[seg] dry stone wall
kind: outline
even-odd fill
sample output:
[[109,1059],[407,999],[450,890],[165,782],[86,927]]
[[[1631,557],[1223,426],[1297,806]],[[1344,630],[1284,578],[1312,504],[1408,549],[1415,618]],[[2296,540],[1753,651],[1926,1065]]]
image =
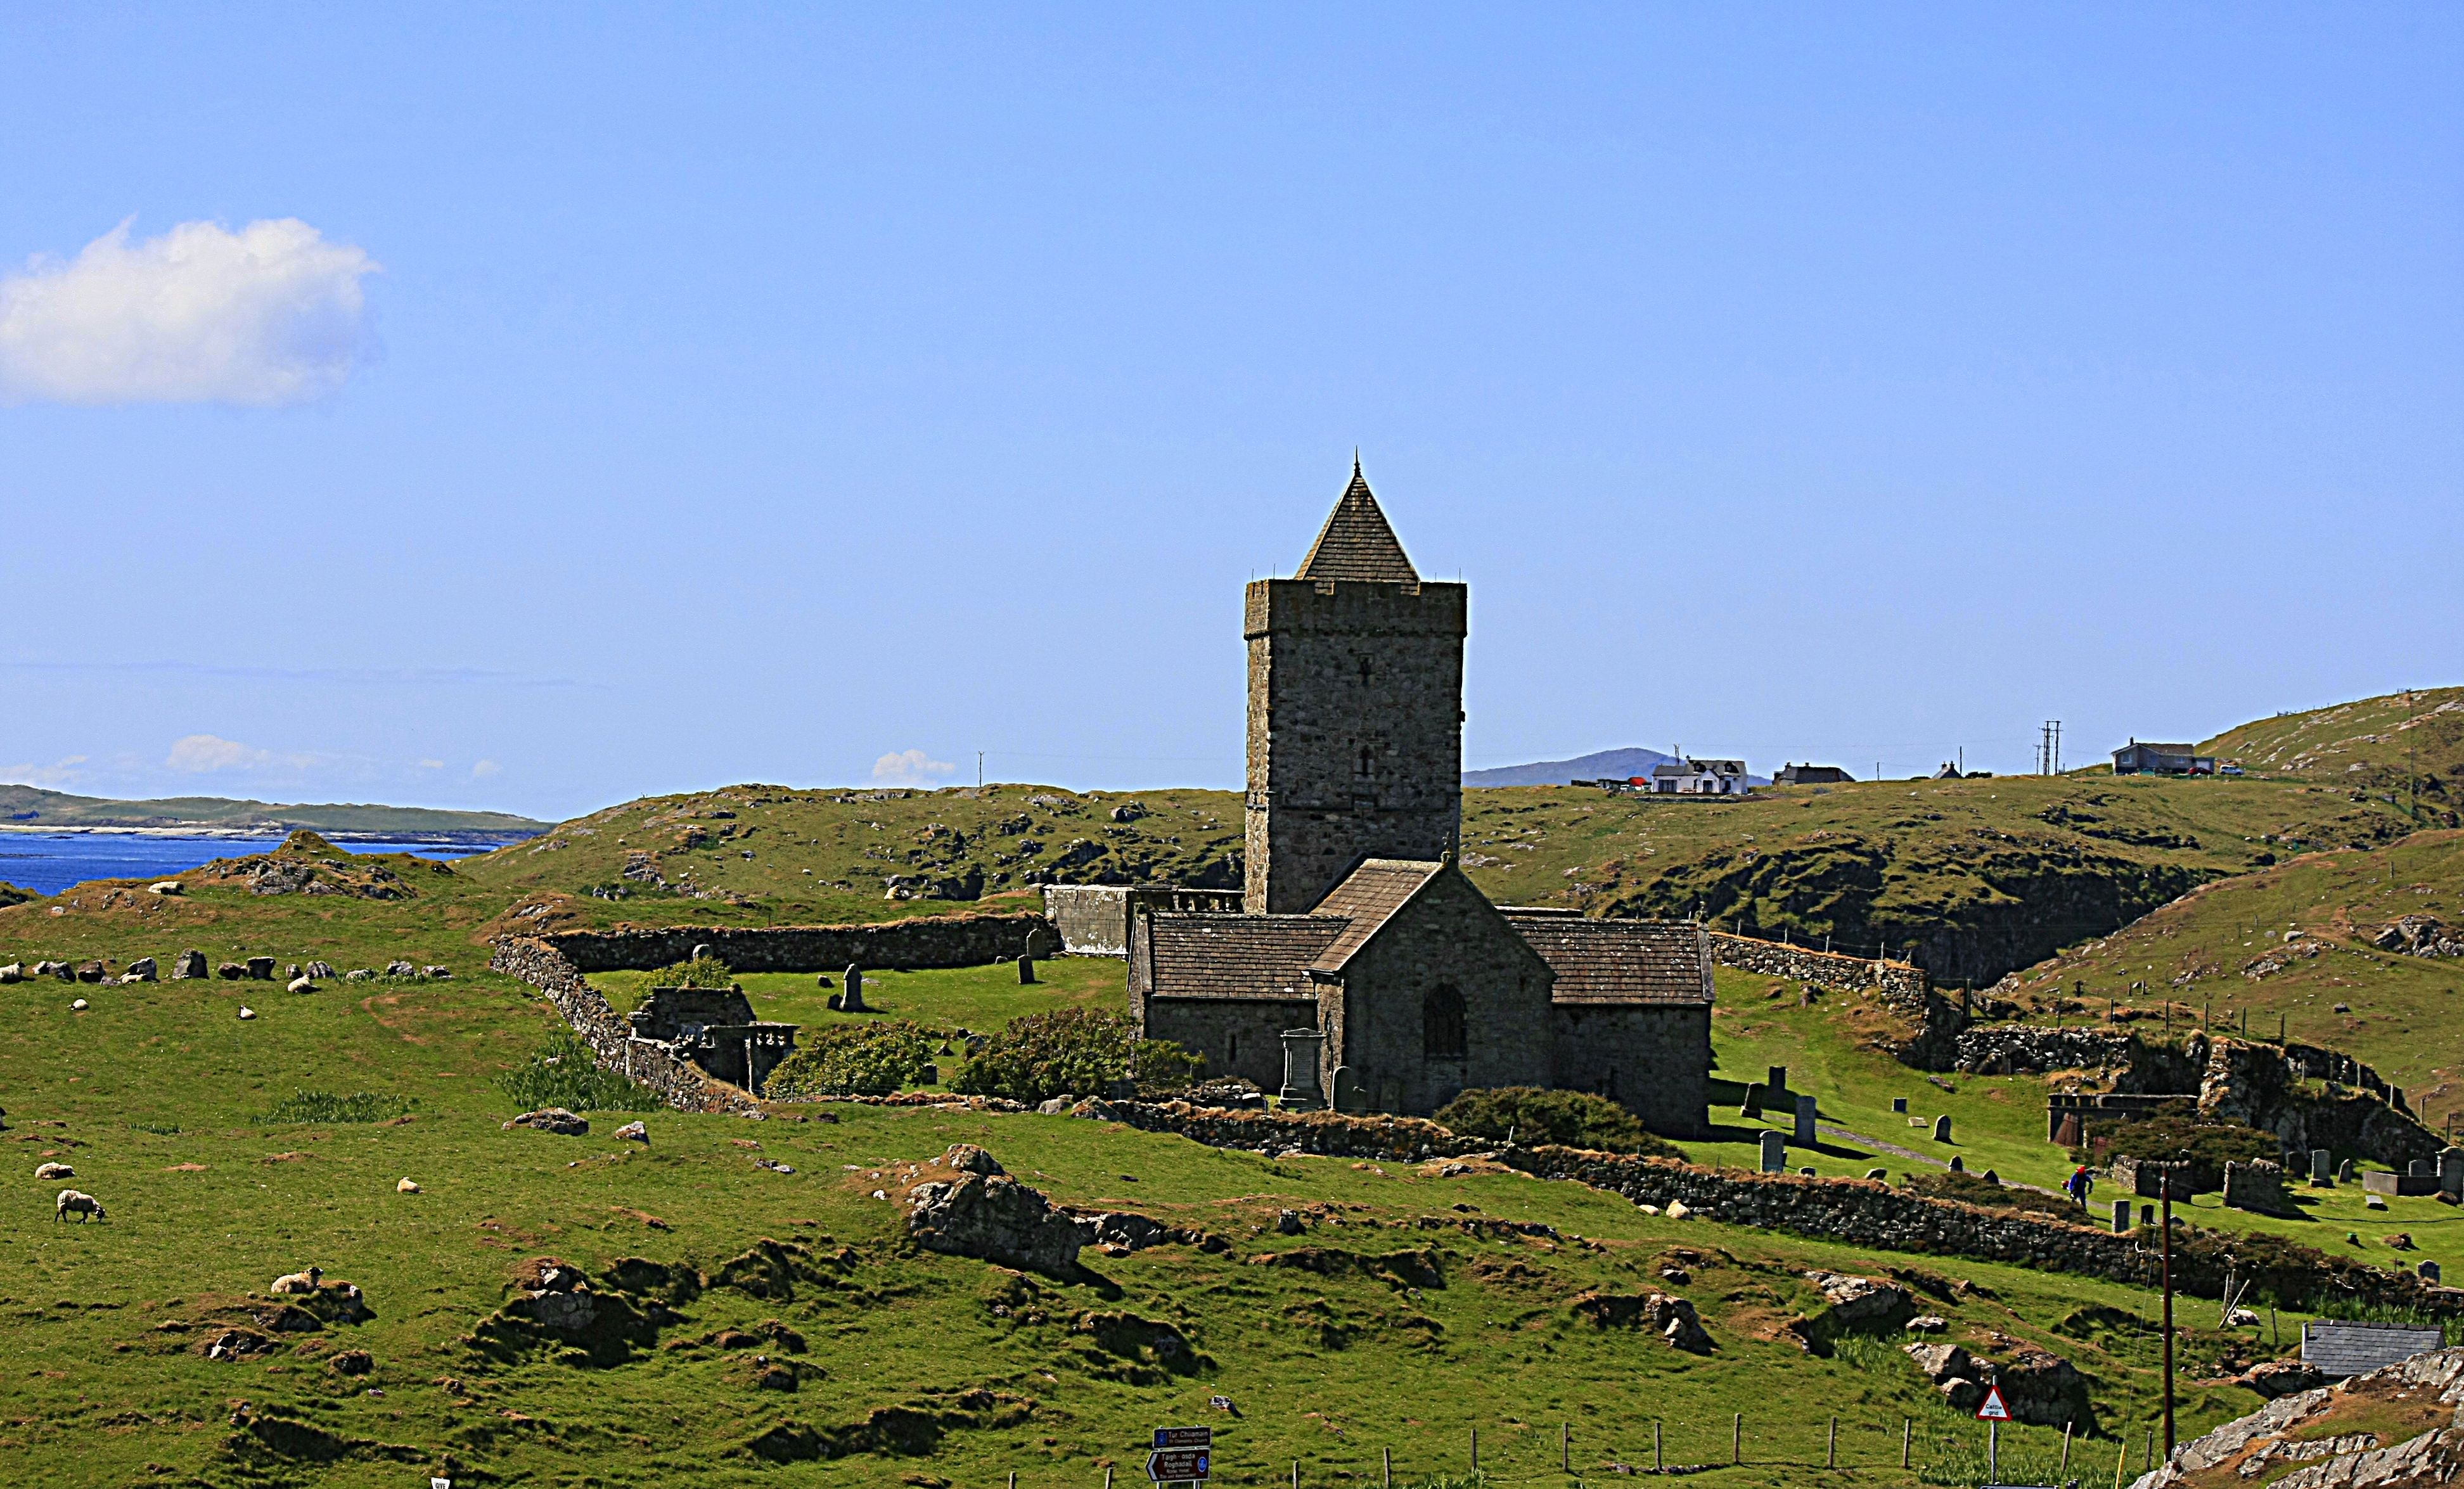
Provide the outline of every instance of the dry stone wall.
[[696,947],[708,945],[715,955],[737,972],[834,972],[851,964],[878,970],[923,970],[981,966],[1028,952],[1048,955],[1061,945],[1050,921],[1041,913],[928,917],[868,925],[763,928],[717,927],[626,928],[613,931],[557,932],[540,937],[581,973],[655,969],[690,959]]
[[630,1024],[589,986],[572,961],[542,938],[506,937],[495,943],[490,967],[532,985],[544,996],[590,1048],[601,1068],[621,1073],[656,1093],[671,1106],[687,1111],[728,1111],[749,1109],[755,1104],[749,1093],[712,1079],[690,1063],[672,1058],[651,1044],[631,1039]]
[[[1076,1107],[1076,1115],[1184,1136],[1216,1147],[1408,1162],[1484,1151],[1536,1177],[1574,1181],[1642,1204],[1682,1204],[1704,1218],[1898,1251],[1973,1258],[2145,1285],[2153,1281],[2145,1239],[2035,1215],[1991,1210],[1896,1190],[1880,1181],[1815,1178],[1705,1168],[1669,1160],[1549,1147],[1503,1149],[1419,1119],[1235,1111],[1165,1104],[1090,1100]],[[2464,1292],[2321,1254],[2314,1265],[2277,1274],[2288,1286],[2446,1316],[2464,1316]],[[2176,1287],[2199,1297],[2221,1298],[2229,1241],[2205,1245],[2215,1233],[2187,1232],[2175,1254]]]
[[1708,937],[1716,963],[1759,974],[1780,977],[1836,990],[1877,989],[1886,999],[1919,1013],[1922,1009],[1929,985],[1925,970],[1908,963],[1869,959],[1713,931]]

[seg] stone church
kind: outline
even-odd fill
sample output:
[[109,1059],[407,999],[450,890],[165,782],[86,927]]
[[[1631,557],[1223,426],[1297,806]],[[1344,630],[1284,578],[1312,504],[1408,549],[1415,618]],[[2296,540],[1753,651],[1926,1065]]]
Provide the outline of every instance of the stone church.
[[1350,483],[1294,577],[1251,581],[1244,598],[1248,668],[1244,892],[1242,914],[1135,910],[1128,945],[1130,1015],[1147,1037],[1172,1040],[1206,1056],[1211,1069],[1281,1087],[1286,1031],[1315,1031],[1319,1087],[1340,1109],[1428,1114],[1465,1088],[1529,1085],[1582,1089],[1615,1098],[1664,1135],[1702,1135],[1709,1098],[1711,980],[1708,942],[1697,924],[1589,919],[1571,911],[1494,906],[1460,869],[1462,686],[1468,593],[1464,584],[1421,580],[1355,464]]

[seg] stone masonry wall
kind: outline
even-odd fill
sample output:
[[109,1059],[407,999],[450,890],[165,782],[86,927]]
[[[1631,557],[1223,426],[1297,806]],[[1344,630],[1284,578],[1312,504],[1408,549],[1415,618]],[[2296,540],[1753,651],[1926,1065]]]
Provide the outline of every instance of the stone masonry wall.
[[[1462,873],[1450,869],[1438,875],[1348,963],[1339,994],[1320,993],[1327,1011],[1322,1090],[1336,1065],[1351,1066],[1352,1078],[1378,1109],[1427,1115],[1466,1088],[1548,1084],[1551,1077],[1554,1029],[1549,1013],[1552,971]],[[1466,1038],[1463,1059],[1432,1057],[1427,1050],[1424,999],[1441,986],[1457,992],[1463,1004]]]
[[[1878,1181],[1813,1178],[1702,1168],[1667,1159],[1599,1153],[1553,1147],[1503,1149],[1419,1119],[1233,1111],[1164,1104],[1088,1101],[1075,1114],[1183,1136],[1213,1147],[1410,1162],[1492,1150],[1500,1161],[1541,1178],[1570,1180],[1643,1204],[1682,1203],[1705,1218],[1897,1251],[1972,1258],[2144,1285],[2153,1282],[2145,1237],[1909,1193]],[[2414,1308],[2441,1316],[2464,1316],[2464,1291],[2323,1254],[2296,1281],[2365,1303]],[[2216,1233],[2190,1231],[2175,1249],[2175,1286],[2196,1297],[2221,1298],[2228,1244],[2207,1244]]]
[[1708,936],[1716,964],[1841,991],[1875,987],[1887,1000],[1921,1013],[1929,984],[1923,969],[1907,963],[1863,958],[1713,931]]
[[747,1092],[713,1080],[693,1065],[630,1038],[630,1025],[585,981],[571,960],[543,939],[508,936],[495,942],[490,967],[537,987],[590,1048],[601,1068],[621,1073],[653,1091],[671,1106],[687,1111],[731,1111],[750,1108],[754,1104]]
[[1048,919],[1040,913],[927,917],[868,925],[766,928],[707,927],[644,928],[550,933],[542,938],[582,973],[652,969],[689,960],[695,946],[710,945],[715,955],[737,972],[836,972],[851,964],[877,970],[917,970],[981,966],[1029,951],[1029,936],[1038,936],[1037,955],[1057,952],[1060,942]]

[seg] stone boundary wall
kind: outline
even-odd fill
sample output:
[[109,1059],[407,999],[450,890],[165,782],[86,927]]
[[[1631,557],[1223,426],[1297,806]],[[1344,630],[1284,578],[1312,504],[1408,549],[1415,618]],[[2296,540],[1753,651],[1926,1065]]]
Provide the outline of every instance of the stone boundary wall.
[[1921,1008],[1929,985],[1925,970],[1908,963],[1868,959],[1715,931],[1708,933],[1713,958],[1721,966],[1837,989],[1877,988],[1887,1000]]
[[716,927],[628,928],[612,931],[550,932],[539,938],[558,953],[579,973],[653,969],[688,960],[696,946],[708,945],[718,958],[737,972],[837,972],[851,964],[873,970],[923,970],[982,966],[1028,952],[1030,935],[1038,937],[1037,954],[1048,954],[1060,945],[1050,921],[1041,913],[928,917],[864,925],[762,928]]
[[651,1090],[670,1106],[679,1110],[722,1112],[751,1109],[756,1105],[749,1094],[708,1077],[697,1068],[632,1037],[629,1024],[583,978],[574,963],[544,938],[506,937],[495,942],[489,967],[537,987],[590,1048],[601,1068],[622,1074]]
[[[1502,1149],[1419,1119],[1230,1111],[1166,1104],[1089,1100],[1074,1114],[1187,1137],[1209,1146],[1406,1162],[1482,1151],[1539,1178],[1569,1180],[1642,1204],[1682,1203],[1705,1218],[1906,1253],[1967,1257],[2149,1286],[2152,1262],[2140,1237],[2033,1215],[2004,1213],[1908,1193],[1873,1180],[1812,1178],[1704,1168],[1676,1161],[1550,1147]],[[2464,1289],[2439,1288],[2413,1277],[2322,1255],[2309,1284],[2363,1303],[2420,1309],[2442,1316],[2464,1316]],[[2206,1298],[2221,1298],[2228,1238],[2195,1231],[2174,1249],[2176,1289]],[[2192,1244],[2203,1236],[2227,1244]]]

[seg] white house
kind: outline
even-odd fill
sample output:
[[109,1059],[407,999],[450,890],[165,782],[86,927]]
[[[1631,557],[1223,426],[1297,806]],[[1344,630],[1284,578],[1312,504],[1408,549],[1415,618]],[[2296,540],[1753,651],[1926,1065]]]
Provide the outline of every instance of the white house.
[[1689,757],[1680,762],[1663,763],[1653,767],[1651,790],[1659,794],[1741,796],[1748,793],[1747,772],[1744,761],[1731,759],[1698,759]]

